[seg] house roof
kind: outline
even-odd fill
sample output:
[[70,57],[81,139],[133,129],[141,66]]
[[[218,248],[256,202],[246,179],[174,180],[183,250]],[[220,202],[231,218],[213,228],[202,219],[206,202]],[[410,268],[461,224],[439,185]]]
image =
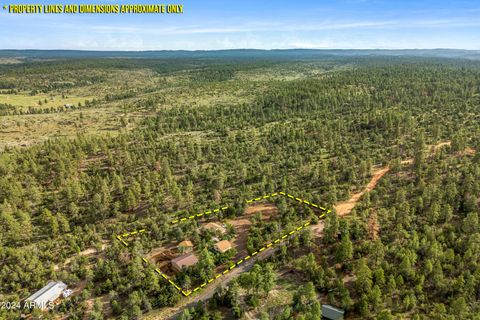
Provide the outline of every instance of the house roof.
[[187,240],[180,242],[178,245],[178,247],[193,247],[193,243],[189,240]]
[[322,305],[322,316],[327,319],[334,320],[338,320],[343,319],[344,313],[344,311],[340,309],[338,309],[330,305]]
[[196,264],[198,261],[198,259],[194,253],[189,253],[180,256],[172,260],[171,263],[181,269],[184,267],[192,266]]
[[65,289],[68,288],[66,284],[62,282],[58,282],[50,281],[48,284],[30,296],[24,301],[30,301],[34,303],[38,308],[46,308],[48,303],[57,300]]
[[220,252],[225,252],[231,249],[233,246],[231,242],[227,240],[222,240],[215,244],[215,248]]
[[224,227],[218,223],[212,222],[211,222],[204,225],[203,228],[212,231],[218,231],[224,233],[226,232],[226,228]]

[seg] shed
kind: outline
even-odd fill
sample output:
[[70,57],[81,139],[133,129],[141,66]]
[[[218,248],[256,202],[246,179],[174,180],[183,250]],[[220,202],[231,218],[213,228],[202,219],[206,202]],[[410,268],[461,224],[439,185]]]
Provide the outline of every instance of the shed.
[[67,287],[66,283],[50,281],[48,284],[30,296],[25,301],[29,306],[37,308],[44,309],[48,308],[50,304],[55,302],[60,297]]
[[191,252],[193,249],[193,244],[190,240],[187,240],[180,242],[177,247],[178,250],[183,253],[186,252]]
[[227,240],[224,240],[217,242],[214,246],[217,251],[221,253],[224,253],[233,248],[233,246],[231,242]]
[[340,309],[338,309],[330,305],[322,305],[322,317],[323,319],[334,320],[340,320],[344,319],[344,311]]
[[212,222],[206,224],[202,227],[206,230],[208,230],[215,233],[225,234],[227,230],[226,229],[226,228],[218,223]]
[[195,265],[198,261],[198,259],[194,253],[189,253],[180,256],[172,260],[171,259],[172,268],[177,271],[180,271],[184,268]]

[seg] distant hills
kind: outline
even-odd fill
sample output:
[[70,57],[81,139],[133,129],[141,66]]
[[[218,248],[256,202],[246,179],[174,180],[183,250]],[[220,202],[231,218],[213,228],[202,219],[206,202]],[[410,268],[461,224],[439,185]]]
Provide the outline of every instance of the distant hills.
[[234,50],[190,51],[179,50],[175,51],[164,50],[160,51],[93,51],[71,50],[0,50],[0,57],[9,58],[41,59],[76,58],[205,58],[268,58],[291,59],[312,59],[326,57],[351,57],[382,56],[399,57],[403,56],[420,57],[447,58],[457,58],[475,60],[480,60],[480,50],[438,49],[416,49],[394,50],[374,50],[370,49],[366,50],[334,49],[299,49],[277,50],[236,49]]

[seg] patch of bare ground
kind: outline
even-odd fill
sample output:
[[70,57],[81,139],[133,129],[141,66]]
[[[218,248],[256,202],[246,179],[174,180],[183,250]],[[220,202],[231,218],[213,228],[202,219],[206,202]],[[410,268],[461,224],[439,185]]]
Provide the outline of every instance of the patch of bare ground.
[[[101,247],[101,251],[100,252],[95,248],[94,247],[88,248],[68,258],[64,261],[63,268],[70,264],[73,258],[80,256],[92,256],[97,255],[104,251],[107,246],[106,242],[105,244],[104,242]],[[59,271],[60,269],[61,268],[57,265],[54,265],[54,271]]]
[[270,218],[270,216],[277,213],[278,212],[278,208],[273,204],[271,203],[267,203],[259,202],[248,206],[245,211],[245,215],[251,215],[256,213],[259,212],[262,214],[262,219],[266,219]]
[[250,220],[242,218],[243,219],[236,219],[228,222],[233,226],[235,230],[236,236],[233,242],[237,253],[233,259],[235,261],[241,258],[241,256],[244,256],[246,252],[246,248],[247,242],[248,232],[252,224]]
[[84,320],[86,320],[90,319],[89,316],[91,310],[93,309],[95,302],[96,299],[100,299],[100,301],[102,305],[103,314],[107,316],[111,315],[112,311],[108,294],[106,294],[101,296],[85,300],[86,308],[85,317],[84,315]]
[[170,261],[176,257],[180,255],[176,247],[176,244],[172,242],[165,246],[159,247],[154,249],[147,254],[147,259],[152,262],[155,266],[160,268],[164,272],[170,275],[174,275],[170,267]]

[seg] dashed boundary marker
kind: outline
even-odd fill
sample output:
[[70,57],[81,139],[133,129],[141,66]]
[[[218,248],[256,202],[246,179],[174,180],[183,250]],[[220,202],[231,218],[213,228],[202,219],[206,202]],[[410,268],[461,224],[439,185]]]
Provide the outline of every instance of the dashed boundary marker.
[[[307,227],[312,223],[309,221],[300,225],[276,239],[270,242],[256,251],[242,258],[236,262],[231,262],[230,266],[222,272],[215,275],[211,278],[195,288],[191,290],[184,290],[167,275],[158,268],[155,268],[155,272],[157,273],[168,282],[183,295],[186,297],[200,290],[213,281],[227,274],[244,263],[253,258],[260,253],[266,250],[270,249],[292,237],[298,232]],[[315,208],[320,210],[323,212],[317,217],[322,220],[326,215],[331,213],[331,210],[320,206],[311,202],[284,192],[277,192],[251,199],[246,201],[247,204],[278,196],[283,196]],[[171,221],[171,224],[178,224],[193,219],[199,218],[228,209],[231,206],[222,206],[224,207],[177,219]],[[116,239],[120,241],[125,247],[128,247],[128,243],[124,239],[141,234],[146,232],[146,228],[133,231],[117,235]],[[153,264],[146,258],[142,256],[142,261],[147,265]]]

